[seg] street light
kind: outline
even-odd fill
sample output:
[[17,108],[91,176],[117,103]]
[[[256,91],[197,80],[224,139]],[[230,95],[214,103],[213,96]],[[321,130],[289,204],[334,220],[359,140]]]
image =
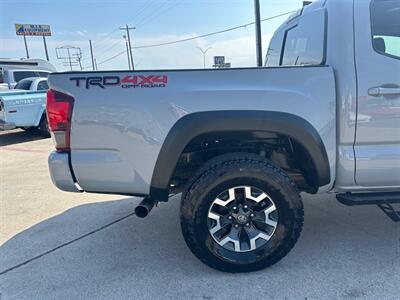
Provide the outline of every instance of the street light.
[[200,47],[195,47],[197,48],[202,52],[203,56],[203,67],[206,68],[206,53],[213,47],[209,47],[204,50]]

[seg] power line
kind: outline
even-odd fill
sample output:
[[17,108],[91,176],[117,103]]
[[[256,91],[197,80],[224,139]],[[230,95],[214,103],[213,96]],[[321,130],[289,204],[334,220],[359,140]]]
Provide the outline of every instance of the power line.
[[144,22],[152,19],[153,16],[158,14],[159,12],[163,10],[164,7],[171,3],[170,0],[166,0],[153,10],[148,14],[143,16],[142,18],[135,23],[135,26],[139,26],[140,25]]
[[[245,24],[229,28],[222,30],[209,33],[193,37],[178,40],[161,43],[145,45],[132,47],[132,49],[141,49],[157,47],[175,44],[194,40],[201,38],[207,37],[224,33],[247,27],[255,24],[255,22],[254,21]],[[277,15],[262,19],[261,22],[265,22],[266,21],[284,16],[292,13],[296,11],[291,11],[289,12],[288,12]],[[125,53],[126,53],[125,49],[124,51],[120,52],[113,56],[105,60],[98,63],[98,65],[99,65],[103,64],[120,56]]]
[[[162,14],[167,12],[172,9],[178,5],[182,3],[183,2],[179,2],[175,3],[171,6],[163,10],[158,10],[161,8],[166,4],[170,4],[168,3],[170,2],[166,1],[157,9],[154,10],[153,13],[151,13],[140,20],[138,24],[144,25],[144,24],[148,23],[148,21],[155,18],[156,17],[161,15]],[[142,11],[137,14],[137,17],[146,10],[143,9]],[[101,62],[98,64],[102,64],[110,60],[107,60],[109,59],[106,60]],[[123,54],[122,53],[121,51],[120,53],[118,53],[117,57]],[[147,6],[148,8],[151,4],[151,2],[150,2],[148,6]],[[137,47],[132,47],[132,49],[135,49]],[[154,0],[153,0],[153,4],[154,2]],[[182,1],[184,0],[179,0]],[[147,7],[142,7],[145,8]]]
[[154,15],[152,15],[152,18],[148,18],[141,22],[142,23],[137,24],[137,26],[139,25],[143,26],[153,19],[160,16],[161,15],[165,13],[166,13],[171,10],[177,6],[182,3],[183,0],[179,0],[181,1],[178,1],[171,6],[166,8],[166,9],[160,11]]
[[[155,44],[154,44],[132,47],[134,49],[139,49],[155,47],[174,44],[193,40],[210,36],[224,33],[242,28],[256,24],[254,23],[256,22],[251,22],[246,24],[245,24],[218,31],[198,36],[183,39],[167,42]],[[290,14],[294,12],[295,11],[291,11],[289,12],[283,13],[278,15],[266,18],[261,20],[261,22],[267,21],[276,18]]]
[[151,0],[148,2],[143,6],[141,10],[139,10],[136,14],[128,23],[133,23],[133,21],[137,19],[140,15],[141,16],[146,9],[146,8],[150,7],[153,3],[155,3],[156,0]]
[[97,64],[97,65],[101,65],[120,56],[121,56],[121,55],[126,53],[126,50],[123,51],[105,60],[98,63]]
[[[102,57],[107,56],[106,54],[110,52],[112,50],[118,46],[123,42],[122,39],[119,39],[113,42],[109,47],[102,51],[97,48],[96,49],[97,53],[101,52],[98,56]],[[83,58],[82,61],[87,62],[85,61],[89,61],[92,59],[89,57],[85,57],[87,58]],[[101,50],[101,47],[100,48]]]
[[[133,15],[128,23],[131,23],[142,15],[144,16],[138,21],[140,25],[148,24],[148,22],[164,13],[165,13],[176,7],[177,5],[181,4],[183,0],[179,0],[171,6],[167,7],[163,10],[162,9],[166,4],[170,4],[172,0],[167,0],[163,3],[157,8],[146,15],[142,14],[146,11],[146,9],[151,7],[157,0],[151,0],[146,3],[141,7],[139,9],[134,16]],[[114,49],[116,45],[122,41],[115,41],[111,47],[107,48],[109,45],[104,43],[109,41],[111,42],[113,38],[112,36],[119,30],[115,29],[107,34],[105,38],[97,41],[93,41],[93,43],[96,47],[96,50],[98,53],[101,52],[100,56],[103,56],[112,49]],[[81,59],[84,61],[89,61],[90,59],[89,57]],[[84,47],[83,50],[89,49],[88,47]]]
[[[97,45],[96,50],[98,50],[108,46],[108,44],[104,44],[104,43],[109,41],[112,40],[111,34],[112,35],[119,31],[119,28],[117,28],[106,34],[106,35],[104,38],[100,39],[97,41],[92,41]],[[147,2],[143,4],[143,6],[139,8],[137,12],[132,16],[129,19],[131,20],[127,23],[130,23],[138,17],[143,14],[143,13],[147,8],[151,6],[151,4],[158,0],[151,0]],[[88,49],[88,47],[84,47],[83,49]]]
[[117,40],[111,45],[106,49],[102,51],[102,55],[103,55],[108,52],[109,52],[117,46],[122,44],[121,43],[124,41],[121,39],[119,39]]

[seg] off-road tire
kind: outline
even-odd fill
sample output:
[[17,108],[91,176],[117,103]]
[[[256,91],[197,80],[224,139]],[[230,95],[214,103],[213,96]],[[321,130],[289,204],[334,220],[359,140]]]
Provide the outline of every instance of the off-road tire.
[[[226,272],[248,272],[263,269],[276,263],[288,254],[298,240],[302,229],[304,218],[303,204],[296,186],[294,182],[285,172],[270,161],[256,155],[237,153],[233,154],[223,155],[213,159],[200,168],[188,183],[182,195],[181,210],[181,228],[186,243],[195,256],[208,266]],[[271,238],[264,246],[248,252],[230,252],[220,246],[212,237],[207,226],[207,214],[212,201],[221,190],[232,185],[251,185],[266,190],[276,203],[279,220],[276,230]]]

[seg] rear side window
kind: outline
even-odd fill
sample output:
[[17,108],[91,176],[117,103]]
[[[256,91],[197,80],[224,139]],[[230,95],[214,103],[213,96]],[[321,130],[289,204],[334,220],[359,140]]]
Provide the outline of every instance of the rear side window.
[[31,77],[39,77],[38,72],[30,71],[14,71],[13,74],[14,74],[14,78],[15,82],[18,82],[23,79]]
[[38,91],[41,90],[48,90],[48,88],[49,88],[46,80],[43,80],[39,82],[38,85],[37,89]]
[[313,65],[320,65],[324,63],[325,57],[325,10],[318,10],[305,15],[301,17],[296,25],[288,29],[286,32],[284,40],[284,46],[281,62],[282,66]]
[[275,33],[270,42],[267,53],[265,62],[265,66],[270,67],[275,67],[280,65],[280,63],[282,48],[284,35],[284,31],[280,31]]
[[14,71],[14,78],[15,82],[18,82],[23,79],[31,77],[45,77],[47,78],[49,74],[48,72],[36,71]]
[[30,90],[30,89],[32,82],[31,80],[23,80],[19,82],[18,82],[15,87],[15,89]]
[[373,0],[370,7],[371,15],[371,21],[372,43],[374,50],[378,53],[400,59],[400,0]]

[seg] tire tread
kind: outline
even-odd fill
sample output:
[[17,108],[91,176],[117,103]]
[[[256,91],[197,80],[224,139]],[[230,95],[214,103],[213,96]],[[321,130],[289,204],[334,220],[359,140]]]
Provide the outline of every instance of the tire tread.
[[[183,235],[188,246],[195,256],[199,258],[204,263],[213,268],[226,272],[248,272],[263,269],[276,263],[286,256],[295,245],[301,233],[304,221],[304,211],[300,195],[297,187],[294,181],[281,169],[268,160],[253,154],[246,154],[239,153],[220,156],[213,159],[208,162],[196,172],[192,179],[188,183],[185,190],[182,195],[181,211],[191,211],[196,209],[196,205],[195,201],[189,201],[192,197],[202,186],[206,186],[211,178],[218,175],[231,166],[241,164],[258,169],[263,169],[275,173],[280,179],[282,186],[289,187],[297,197],[296,201],[288,202],[289,207],[292,209],[294,217],[293,223],[294,225],[290,235],[282,248],[267,260],[261,263],[246,265],[237,265],[233,267],[225,263],[218,263],[214,261],[207,260],[202,254],[202,250],[197,242],[195,238],[195,229],[193,225],[200,221],[189,222],[181,215],[181,226]],[[293,202],[297,203],[296,207],[293,207]]]

